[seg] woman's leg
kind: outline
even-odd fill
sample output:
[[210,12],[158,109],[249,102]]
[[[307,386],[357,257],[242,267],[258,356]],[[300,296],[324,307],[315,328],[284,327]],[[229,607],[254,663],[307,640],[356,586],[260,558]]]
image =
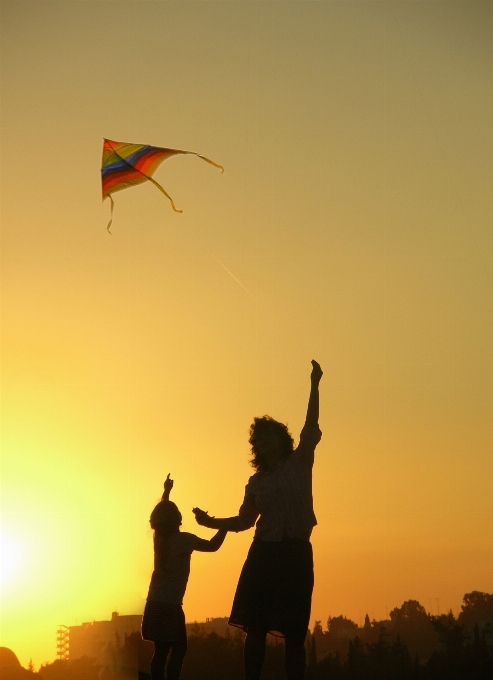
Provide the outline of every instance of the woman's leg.
[[171,654],[167,666],[167,680],[179,680],[180,675],[183,662],[187,649],[187,643],[176,643],[171,644]]
[[306,653],[304,643],[295,638],[285,637],[285,665],[287,677],[288,680],[303,680],[306,663]]
[[244,647],[245,680],[259,680],[261,671],[265,656],[266,636],[266,632],[255,630],[249,630],[246,637]]
[[164,674],[166,661],[170,648],[170,643],[159,641],[154,641],[154,654],[151,663],[151,680],[164,680]]

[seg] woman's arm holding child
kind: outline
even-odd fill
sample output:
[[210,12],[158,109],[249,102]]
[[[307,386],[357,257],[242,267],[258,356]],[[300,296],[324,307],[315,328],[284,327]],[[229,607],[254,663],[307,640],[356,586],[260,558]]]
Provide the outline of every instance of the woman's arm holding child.
[[210,540],[200,539],[195,548],[197,550],[203,552],[215,552],[220,548],[223,543],[227,533],[227,529],[221,528]]
[[208,512],[204,511],[197,507],[193,509],[197,523],[200,525],[215,529],[224,529],[236,532],[243,531],[254,526],[259,514],[255,506],[255,501],[253,496],[250,492],[247,484],[244,499],[237,516],[225,518],[218,518],[209,516]]
[[235,531],[235,523],[236,517],[224,518],[217,518],[209,516],[207,512],[202,510],[199,508],[193,508],[193,510],[197,523],[208,528],[217,529],[221,531]]

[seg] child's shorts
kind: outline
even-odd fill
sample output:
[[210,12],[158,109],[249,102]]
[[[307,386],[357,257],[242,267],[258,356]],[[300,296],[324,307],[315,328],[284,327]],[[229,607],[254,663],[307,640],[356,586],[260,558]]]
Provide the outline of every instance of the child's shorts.
[[145,640],[186,644],[187,640],[185,621],[185,616],[181,605],[151,601],[147,600],[142,621],[142,638]]

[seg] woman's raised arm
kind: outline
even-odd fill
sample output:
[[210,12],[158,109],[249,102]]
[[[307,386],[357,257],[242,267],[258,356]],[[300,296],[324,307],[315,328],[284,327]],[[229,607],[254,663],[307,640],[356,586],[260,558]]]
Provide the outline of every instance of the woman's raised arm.
[[305,424],[308,427],[313,427],[318,425],[319,413],[319,384],[323,374],[323,372],[320,366],[316,361],[312,360],[311,385],[310,393]]

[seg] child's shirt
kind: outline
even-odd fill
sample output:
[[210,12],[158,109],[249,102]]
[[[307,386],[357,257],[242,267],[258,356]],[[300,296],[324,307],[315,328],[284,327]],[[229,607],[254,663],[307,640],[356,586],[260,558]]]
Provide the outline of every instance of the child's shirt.
[[152,576],[147,599],[152,601],[177,604],[181,606],[188,581],[190,570],[191,553],[195,550],[204,550],[204,544],[208,544],[208,542],[191,533],[177,531],[165,537],[154,535],[154,570]]

